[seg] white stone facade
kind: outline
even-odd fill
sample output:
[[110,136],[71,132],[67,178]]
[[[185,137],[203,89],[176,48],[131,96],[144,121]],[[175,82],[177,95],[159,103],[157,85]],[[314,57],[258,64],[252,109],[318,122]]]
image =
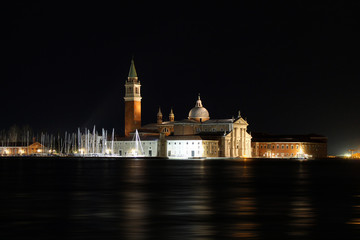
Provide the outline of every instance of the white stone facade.
[[191,138],[187,139],[186,137],[179,139],[180,138],[171,139],[166,141],[166,151],[167,157],[172,158],[191,158],[212,157],[218,157],[219,152],[219,148],[218,141],[214,140],[209,140],[195,139]]
[[232,125],[232,131],[226,135],[225,140],[225,157],[251,157],[251,152],[252,154],[251,147],[251,136],[248,132],[247,134],[247,129],[248,123],[241,117],[234,121]]
[[[114,141],[114,154],[118,156],[123,157],[133,156],[133,152],[135,147],[135,142],[131,140],[126,140],[122,141]],[[158,156],[158,141],[159,140],[156,139],[152,140],[147,140],[141,141],[141,145],[143,149],[145,157],[153,157]]]

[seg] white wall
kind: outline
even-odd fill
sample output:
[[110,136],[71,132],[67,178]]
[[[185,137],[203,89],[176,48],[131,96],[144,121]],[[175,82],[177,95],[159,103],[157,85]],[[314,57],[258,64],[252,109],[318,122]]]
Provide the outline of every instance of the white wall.
[[[135,142],[131,141],[114,141],[114,154],[119,154],[119,155],[124,157],[129,156],[133,148],[134,150],[135,146]],[[146,156],[153,157],[157,156],[157,150],[158,152],[157,145],[158,147],[158,142],[157,140],[153,140],[149,141],[145,140],[146,141],[141,141],[142,147]],[[108,143],[111,144],[111,141]]]
[[171,158],[172,157],[182,158],[197,157],[203,157],[203,149],[202,140],[167,140],[167,156]]

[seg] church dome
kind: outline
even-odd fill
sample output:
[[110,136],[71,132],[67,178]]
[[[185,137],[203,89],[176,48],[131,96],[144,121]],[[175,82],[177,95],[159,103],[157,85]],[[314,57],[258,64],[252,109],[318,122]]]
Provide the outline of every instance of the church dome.
[[202,102],[199,94],[195,107],[190,110],[189,114],[188,119],[195,120],[199,122],[204,122],[210,119],[209,114],[209,113],[206,108],[203,107]]

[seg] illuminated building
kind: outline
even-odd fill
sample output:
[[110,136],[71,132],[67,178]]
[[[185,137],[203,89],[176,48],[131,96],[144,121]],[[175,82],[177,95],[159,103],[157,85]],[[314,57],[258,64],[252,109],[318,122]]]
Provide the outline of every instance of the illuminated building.
[[0,155],[3,156],[13,156],[32,155],[46,153],[47,153],[47,149],[41,144],[39,142],[35,142],[27,146],[25,143],[9,143],[5,146],[0,146]]
[[[119,156],[122,157],[133,156],[132,152],[133,152],[136,146],[134,145],[136,144],[132,139],[132,137],[124,137],[120,138],[117,138],[114,142],[114,147],[113,145],[114,153],[115,154]],[[153,157],[158,156],[158,139],[157,137],[149,136],[145,136],[141,137],[141,143],[144,155],[147,157]],[[110,143],[107,144],[110,145]]]
[[172,108],[169,115],[168,121],[163,121],[163,113],[159,107],[156,117],[156,122],[141,126],[141,104],[140,85],[135,68],[134,62],[132,59],[128,78],[125,84],[125,138],[117,139],[114,143],[114,153],[125,157],[132,149],[131,136],[137,128],[142,139],[145,153],[146,156],[157,156],[175,158],[210,157],[244,157],[287,158],[310,157],[316,158],[327,157],[327,137],[316,135],[293,135],[289,136],[281,135],[257,134],[253,137],[247,132],[248,122],[238,114],[237,118],[225,119],[210,119],[210,115],[207,109],[203,106],[202,101],[199,95],[194,107],[190,110],[187,118],[182,120],[175,121],[175,116]]
[[170,157],[179,158],[186,158],[207,157],[219,157],[219,144],[218,146],[219,141],[215,140],[208,140],[198,135],[194,135],[190,136],[170,136],[166,138],[166,156],[172,158]]
[[[160,107],[156,116],[156,123],[147,124],[141,127],[141,102],[140,85],[135,68],[134,60],[132,60],[127,81],[125,83],[125,138],[117,139],[114,143],[114,153],[123,156],[131,150],[131,137],[137,128],[144,144],[149,146],[144,155],[148,156],[181,157],[251,157],[251,135],[247,133],[248,122],[240,116],[240,111],[237,118],[227,119],[210,119],[209,111],[203,106],[199,95],[195,105],[189,112],[188,118],[177,122],[172,108],[170,112],[168,121],[163,121],[163,115]],[[156,142],[158,148],[153,148]],[[196,148],[192,147],[196,144]]]
[[160,109],[157,114],[157,122],[142,126],[139,132],[142,136],[159,136],[158,156],[179,158],[204,157],[251,157],[251,136],[247,131],[248,123],[239,114],[237,118],[225,119],[210,119],[210,114],[202,104],[200,96],[199,95],[195,105],[189,112],[187,119],[175,121],[172,109],[169,116],[169,121],[162,121],[162,113]]
[[298,158],[302,157],[315,158],[327,158],[327,138],[323,136],[319,135],[312,134],[306,135],[273,135],[267,134],[253,133],[252,150],[252,157],[271,158]]

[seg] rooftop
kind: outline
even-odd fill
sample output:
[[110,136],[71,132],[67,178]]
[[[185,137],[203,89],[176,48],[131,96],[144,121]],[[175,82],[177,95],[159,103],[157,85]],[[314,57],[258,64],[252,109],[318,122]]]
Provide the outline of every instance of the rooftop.
[[297,134],[293,135],[289,134],[279,134],[273,135],[275,134],[259,133],[253,132],[252,135],[252,142],[311,142],[326,143],[327,141],[327,137],[321,135],[315,134],[309,134],[301,135]]

